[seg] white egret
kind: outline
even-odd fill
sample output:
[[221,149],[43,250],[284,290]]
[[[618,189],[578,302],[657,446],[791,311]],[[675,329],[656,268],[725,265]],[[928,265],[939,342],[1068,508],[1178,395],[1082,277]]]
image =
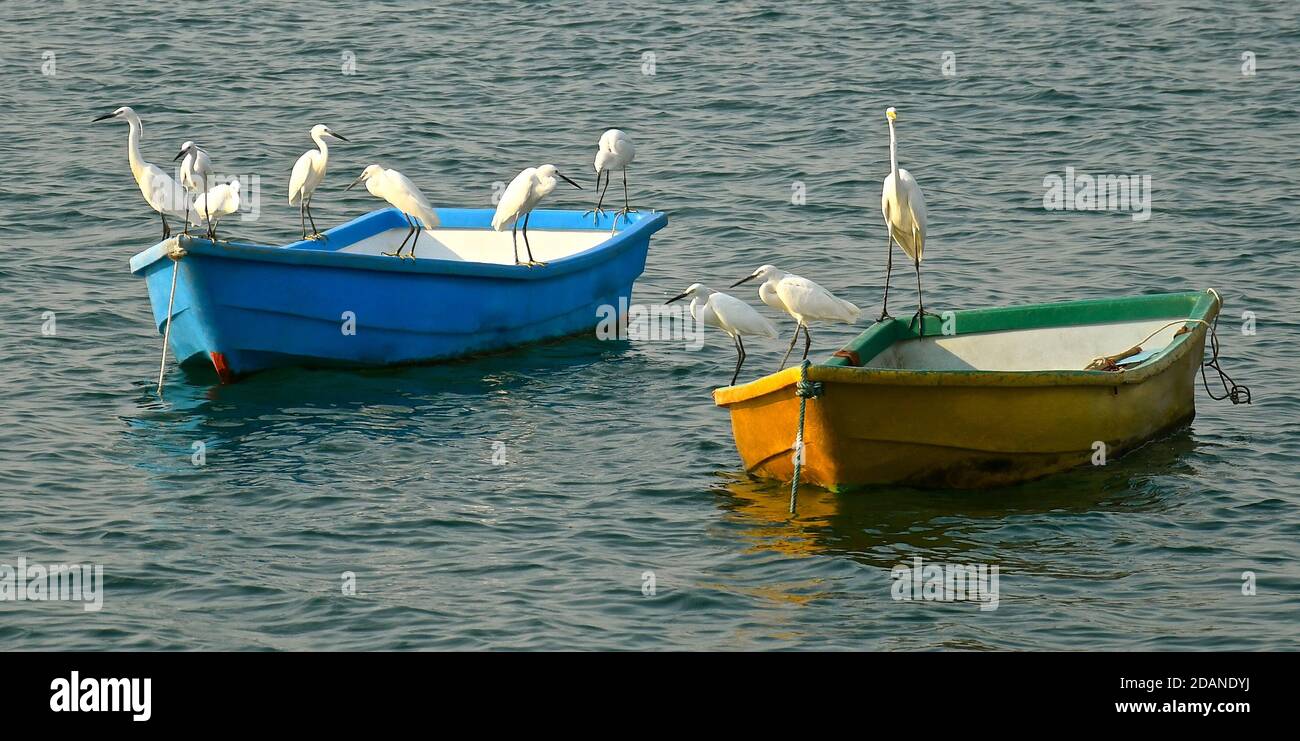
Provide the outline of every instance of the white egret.
[[[608,129],[600,138],[594,164],[597,175],[596,187],[601,189],[597,204],[594,210],[586,213],[594,213],[597,220],[603,212],[601,207],[613,171],[622,171],[625,196],[625,206],[618,214],[636,213],[630,208],[627,188],[626,171],[628,165],[634,161],[636,152],[635,146],[625,132],[618,129]],[[602,173],[606,176],[603,189],[600,182]]]
[[[420,231],[427,228],[435,228],[441,224],[437,214],[419,189],[405,176],[396,170],[383,168],[375,163],[366,167],[363,171],[345,190],[351,190],[357,183],[365,182],[367,190],[373,195],[387,202],[402,212],[410,228],[399,247],[393,253],[380,253],[386,256],[415,259],[415,251]],[[402,256],[402,249],[414,234],[409,253]]]
[[238,179],[231,179],[228,183],[217,185],[196,198],[194,204],[195,213],[208,227],[208,236],[210,240],[216,241],[216,226],[219,219],[224,216],[237,212],[241,206],[241,199],[240,195],[241,185]]
[[528,258],[527,266],[538,266],[546,264],[533,260],[527,234],[528,219],[531,212],[545,196],[552,192],[557,185],[557,178],[563,180],[576,188],[581,189],[579,185],[559,172],[554,165],[545,164],[535,168],[526,168],[517,175],[506,188],[500,199],[492,221],[493,230],[500,232],[508,225],[512,230],[512,243],[516,264],[523,264],[518,260],[516,231],[518,227],[518,218],[523,217],[522,225]]
[[831,292],[812,281],[797,275],[784,272],[772,265],[763,265],[748,276],[734,283],[732,288],[757,278],[763,281],[759,288],[759,297],[763,303],[796,319],[797,325],[794,336],[781,363],[783,369],[802,328],[805,338],[805,347],[803,358],[807,358],[811,342],[807,324],[812,321],[825,321],[855,323],[862,310],[849,302],[834,296]]
[[187,199],[183,188],[160,168],[143,160],[140,148],[142,124],[138,116],[130,106],[123,106],[110,113],[95,118],[92,122],[115,118],[127,121],[129,125],[128,146],[128,159],[131,171],[143,196],[150,207],[161,215],[164,240],[170,236],[171,230],[166,219],[167,214],[186,219]]
[[690,310],[691,316],[703,324],[720,328],[731,337],[737,352],[737,361],[730,385],[735,384],[746,356],[742,336],[754,336],[775,338],[779,335],[776,326],[743,301],[727,294],[721,293],[695,282],[682,293],[668,300],[666,304],[685,298],[691,297]]
[[[326,174],[329,154],[327,139],[335,139],[348,142],[347,138],[333,131],[323,124],[319,124],[312,127],[309,134],[319,149],[308,150],[296,161],[291,174],[288,193],[290,205],[298,205],[300,209],[300,223],[304,238],[323,238],[312,218],[310,207],[314,192]],[[309,221],[314,234],[308,235],[306,225]]]
[[922,260],[926,236],[926,205],[920,186],[911,174],[897,165],[895,122],[897,115],[894,107],[889,107],[886,112],[890,136],[890,173],[884,180],[881,200],[883,213],[887,227],[887,270],[885,292],[880,321],[889,318],[887,307],[890,273],[892,269],[892,242],[896,242],[909,258],[913,260],[917,276],[918,288],[918,310],[909,325],[916,321],[920,324],[918,337],[924,334],[923,320],[925,313],[921,291],[920,264]]
[[[206,152],[191,141],[186,141],[173,161],[182,160],[180,171],[181,184],[189,194],[196,196],[207,191],[212,170],[210,158]],[[186,210],[184,231],[188,235],[190,198],[186,197]]]

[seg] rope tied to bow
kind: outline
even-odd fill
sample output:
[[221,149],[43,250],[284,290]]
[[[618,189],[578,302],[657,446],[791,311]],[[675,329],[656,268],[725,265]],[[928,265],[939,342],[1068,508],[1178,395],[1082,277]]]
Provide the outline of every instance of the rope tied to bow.
[[165,321],[165,326],[158,381],[157,392],[161,398],[163,391],[164,377],[172,314],[180,260],[188,253],[181,245],[178,237],[168,245],[166,254],[172,261],[173,268],[172,272],[168,306]]
[[800,398],[798,428],[794,446],[794,467],[789,508],[791,514],[795,513],[803,460],[805,455],[804,434],[807,401],[822,396],[824,389],[822,382],[810,381],[806,378],[811,362],[804,358],[800,367],[800,378],[795,387],[795,394]]

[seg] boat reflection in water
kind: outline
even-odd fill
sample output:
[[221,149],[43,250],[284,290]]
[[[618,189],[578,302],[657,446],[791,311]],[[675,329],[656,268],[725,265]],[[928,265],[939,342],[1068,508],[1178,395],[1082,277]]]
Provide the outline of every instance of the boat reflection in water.
[[[789,486],[733,473],[724,474],[727,480],[716,488],[718,504],[732,522],[742,525],[741,535],[752,549],[798,557],[833,556],[888,570],[919,555],[927,561],[997,563],[1004,573],[1016,571],[1047,574],[1059,569],[1077,577],[1081,572],[1073,556],[1087,557],[1106,544],[1096,542],[1092,528],[1067,528],[1076,517],[1098,513],[1163,510],[1174,506],[1180,479],[1192,472],[1190,461],[1197,444],[1191,432],[1185,429],[1102,466],[1079,469],[1014,487],[981,490],[945,491],[882,487],[838,494],[813,486],[800,486],[796,515],[789,514]],[[1111,578],[1113,574],[1097,573],[1098,578]]]

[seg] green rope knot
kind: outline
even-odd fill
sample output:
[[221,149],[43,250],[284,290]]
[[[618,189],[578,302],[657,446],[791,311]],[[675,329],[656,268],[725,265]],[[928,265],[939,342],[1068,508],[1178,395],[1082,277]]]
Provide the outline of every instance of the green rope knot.
[[796,395],[806,399],[811,398],[817,398],[823,395],[824,387],[822,382],[801,380],[796,385]]

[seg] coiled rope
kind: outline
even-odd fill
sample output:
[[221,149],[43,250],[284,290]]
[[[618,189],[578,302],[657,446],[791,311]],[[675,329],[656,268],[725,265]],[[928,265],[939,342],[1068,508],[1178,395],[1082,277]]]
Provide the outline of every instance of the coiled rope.
[[798,491],[801,475],[802,465],[805,454],[804,434],[807,399],[816,398],[822,395],[824,388],[822,383],[807,381],[807,374],[811,362],[804,358],[800,367],[800,381],[796,384],[795,393],[800,399],[798,428],[794,446],[793,471],[789,509],[791,514],[796,513]]

